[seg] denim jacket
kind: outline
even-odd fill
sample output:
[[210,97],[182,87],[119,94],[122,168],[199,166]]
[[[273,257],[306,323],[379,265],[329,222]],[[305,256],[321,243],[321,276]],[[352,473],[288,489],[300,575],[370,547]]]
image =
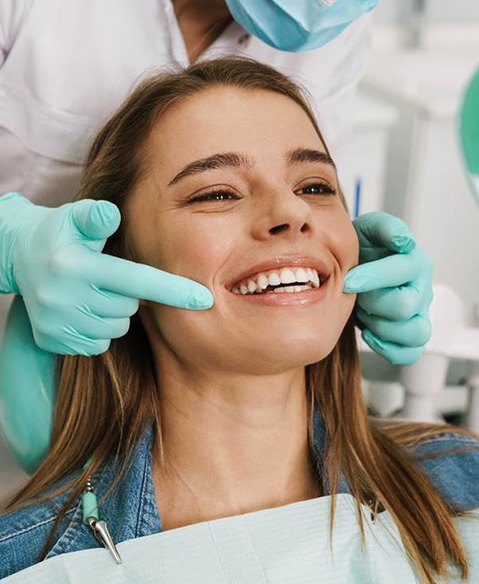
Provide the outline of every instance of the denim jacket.
[[[161,519],[157,506],[152,475],[152,459],[153,425],[150,425],[139,442],[132,458],[132,464],[126,476],[100,507],[100,518],[106,520],[115,543],[161,532]],[[414,448],[420,464],[446,500],[461,510],[479,509],[479,439],[452,432],[427,439]],[[53,502],[44,503],[4,515],[0,519],[0,578],[6,577],[38,562],[38,557],[55,519],[58,510],[67,499],[69,491],[55,498]],[[81,498],[71,506],[57,533],[55,541],[46,558],[62,554],[101,546],[90,528],[83,523]],[[113,480],[116,466],[112,460],[106,460],[94,476],[92,482],[99,500]],[[315,413],[314,422],[314,445],[320,459],[324,444],[324,426],[321,416]],[[347,482],[342,474],[338,492],[349,492]],[[329,494],[326,482],[324,486],[325,493]],[[74,473],[64,480],[73,478]]]

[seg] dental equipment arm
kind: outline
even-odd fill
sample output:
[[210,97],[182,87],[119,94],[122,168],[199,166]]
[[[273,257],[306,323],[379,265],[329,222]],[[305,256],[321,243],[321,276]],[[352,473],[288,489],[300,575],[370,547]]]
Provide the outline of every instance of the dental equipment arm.
[[431,337],[431,325],[428,314],[429,307],[432,301],[432,263],[428,256],[418,247],[406,224],[398,218],[383,212],[373,212],[358,217],[353,223],[359,239],[360,249],[360,264],[348,272],[344,282],[344,293],[358,293],[356,313],[363,340],[377,353],[392,363],[402,365],[412,365],[423,355],[424,346]]

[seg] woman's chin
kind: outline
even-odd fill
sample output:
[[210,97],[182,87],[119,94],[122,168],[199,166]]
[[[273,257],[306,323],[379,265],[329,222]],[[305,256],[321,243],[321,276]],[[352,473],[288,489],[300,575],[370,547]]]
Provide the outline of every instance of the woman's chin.
[[255,347],[249,347],[244,356],[245,369],[254,369],[257,374],[274,374],[293,369],[306,366],[323,360],[333,349],[336,343],[325,343],[324,340],[318,340],[314,343],[308,341],[307,343],[282,341],[281,339],[276,339],[267,344]]

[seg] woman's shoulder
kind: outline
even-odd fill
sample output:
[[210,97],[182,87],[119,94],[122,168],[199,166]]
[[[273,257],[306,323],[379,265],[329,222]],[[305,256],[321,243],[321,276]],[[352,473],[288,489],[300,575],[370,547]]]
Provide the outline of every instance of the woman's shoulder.
[[[76,496],[72,502],[68,503],[78,482],[76,480],[83,471],[79,469],[49,487],[48,492],[54,495],[48,502],[40,502],[0,516],[0,579],[22,570],[38,562],[44,546],[61,509],[68,504],[67,512],[61,521],[48,548],[47,558],[62,554],[103,546],[95,537],[91,528],[83,522],[82,496]],[[129,466],[124,476],[113,486],[114,479],[118,477],[118,460],[113,456],[109,456],[92,475],[92,482],[100,509],[101,518],[107,522],[111,533],[116,543],[137,537],[159,532],[161,526],[156,504],[154,488],[151,476],[151,443],[153,436],[152,428],[148,427],[139,443],[140,448],[135,449]],[[64,492],[56,493],[63,486]]]
[[[59,512],[66,502],[70,494],[69,490],[54,497],[47,502],[42,502],[0,515],[0,579],[4,578],[36,563],[40,560],[40,555]],[[52,543],[54,545],[56,540],[60,537],[70,523],[78,503],[76,501],[67,512],[56,533]],[[53,486],[52,490],[61,486],[64,481]]]
[[456,508],[465,511],[479,508],[479,436],[469,435],[453,430],[449,432],[430,436],[420,441],[411,448],[414,457],[447,501]]

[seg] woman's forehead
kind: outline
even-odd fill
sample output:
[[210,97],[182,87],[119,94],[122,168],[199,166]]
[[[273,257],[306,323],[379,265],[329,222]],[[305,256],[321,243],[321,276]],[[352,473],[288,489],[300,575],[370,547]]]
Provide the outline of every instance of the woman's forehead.
[[149,153],[161,157],[163,164],[176,166],[223,152],[247,152],[250,158],[261,158],[268,155],[273,156],[286,153],[294,147],[299,147],[327,151],[312,122],[304,110],[290,97],[271,91],[260,89],[247,89],[231,87],[215,87],[198,93],[185,99],[171,107],[158,119],[150,136],[149,145]]

